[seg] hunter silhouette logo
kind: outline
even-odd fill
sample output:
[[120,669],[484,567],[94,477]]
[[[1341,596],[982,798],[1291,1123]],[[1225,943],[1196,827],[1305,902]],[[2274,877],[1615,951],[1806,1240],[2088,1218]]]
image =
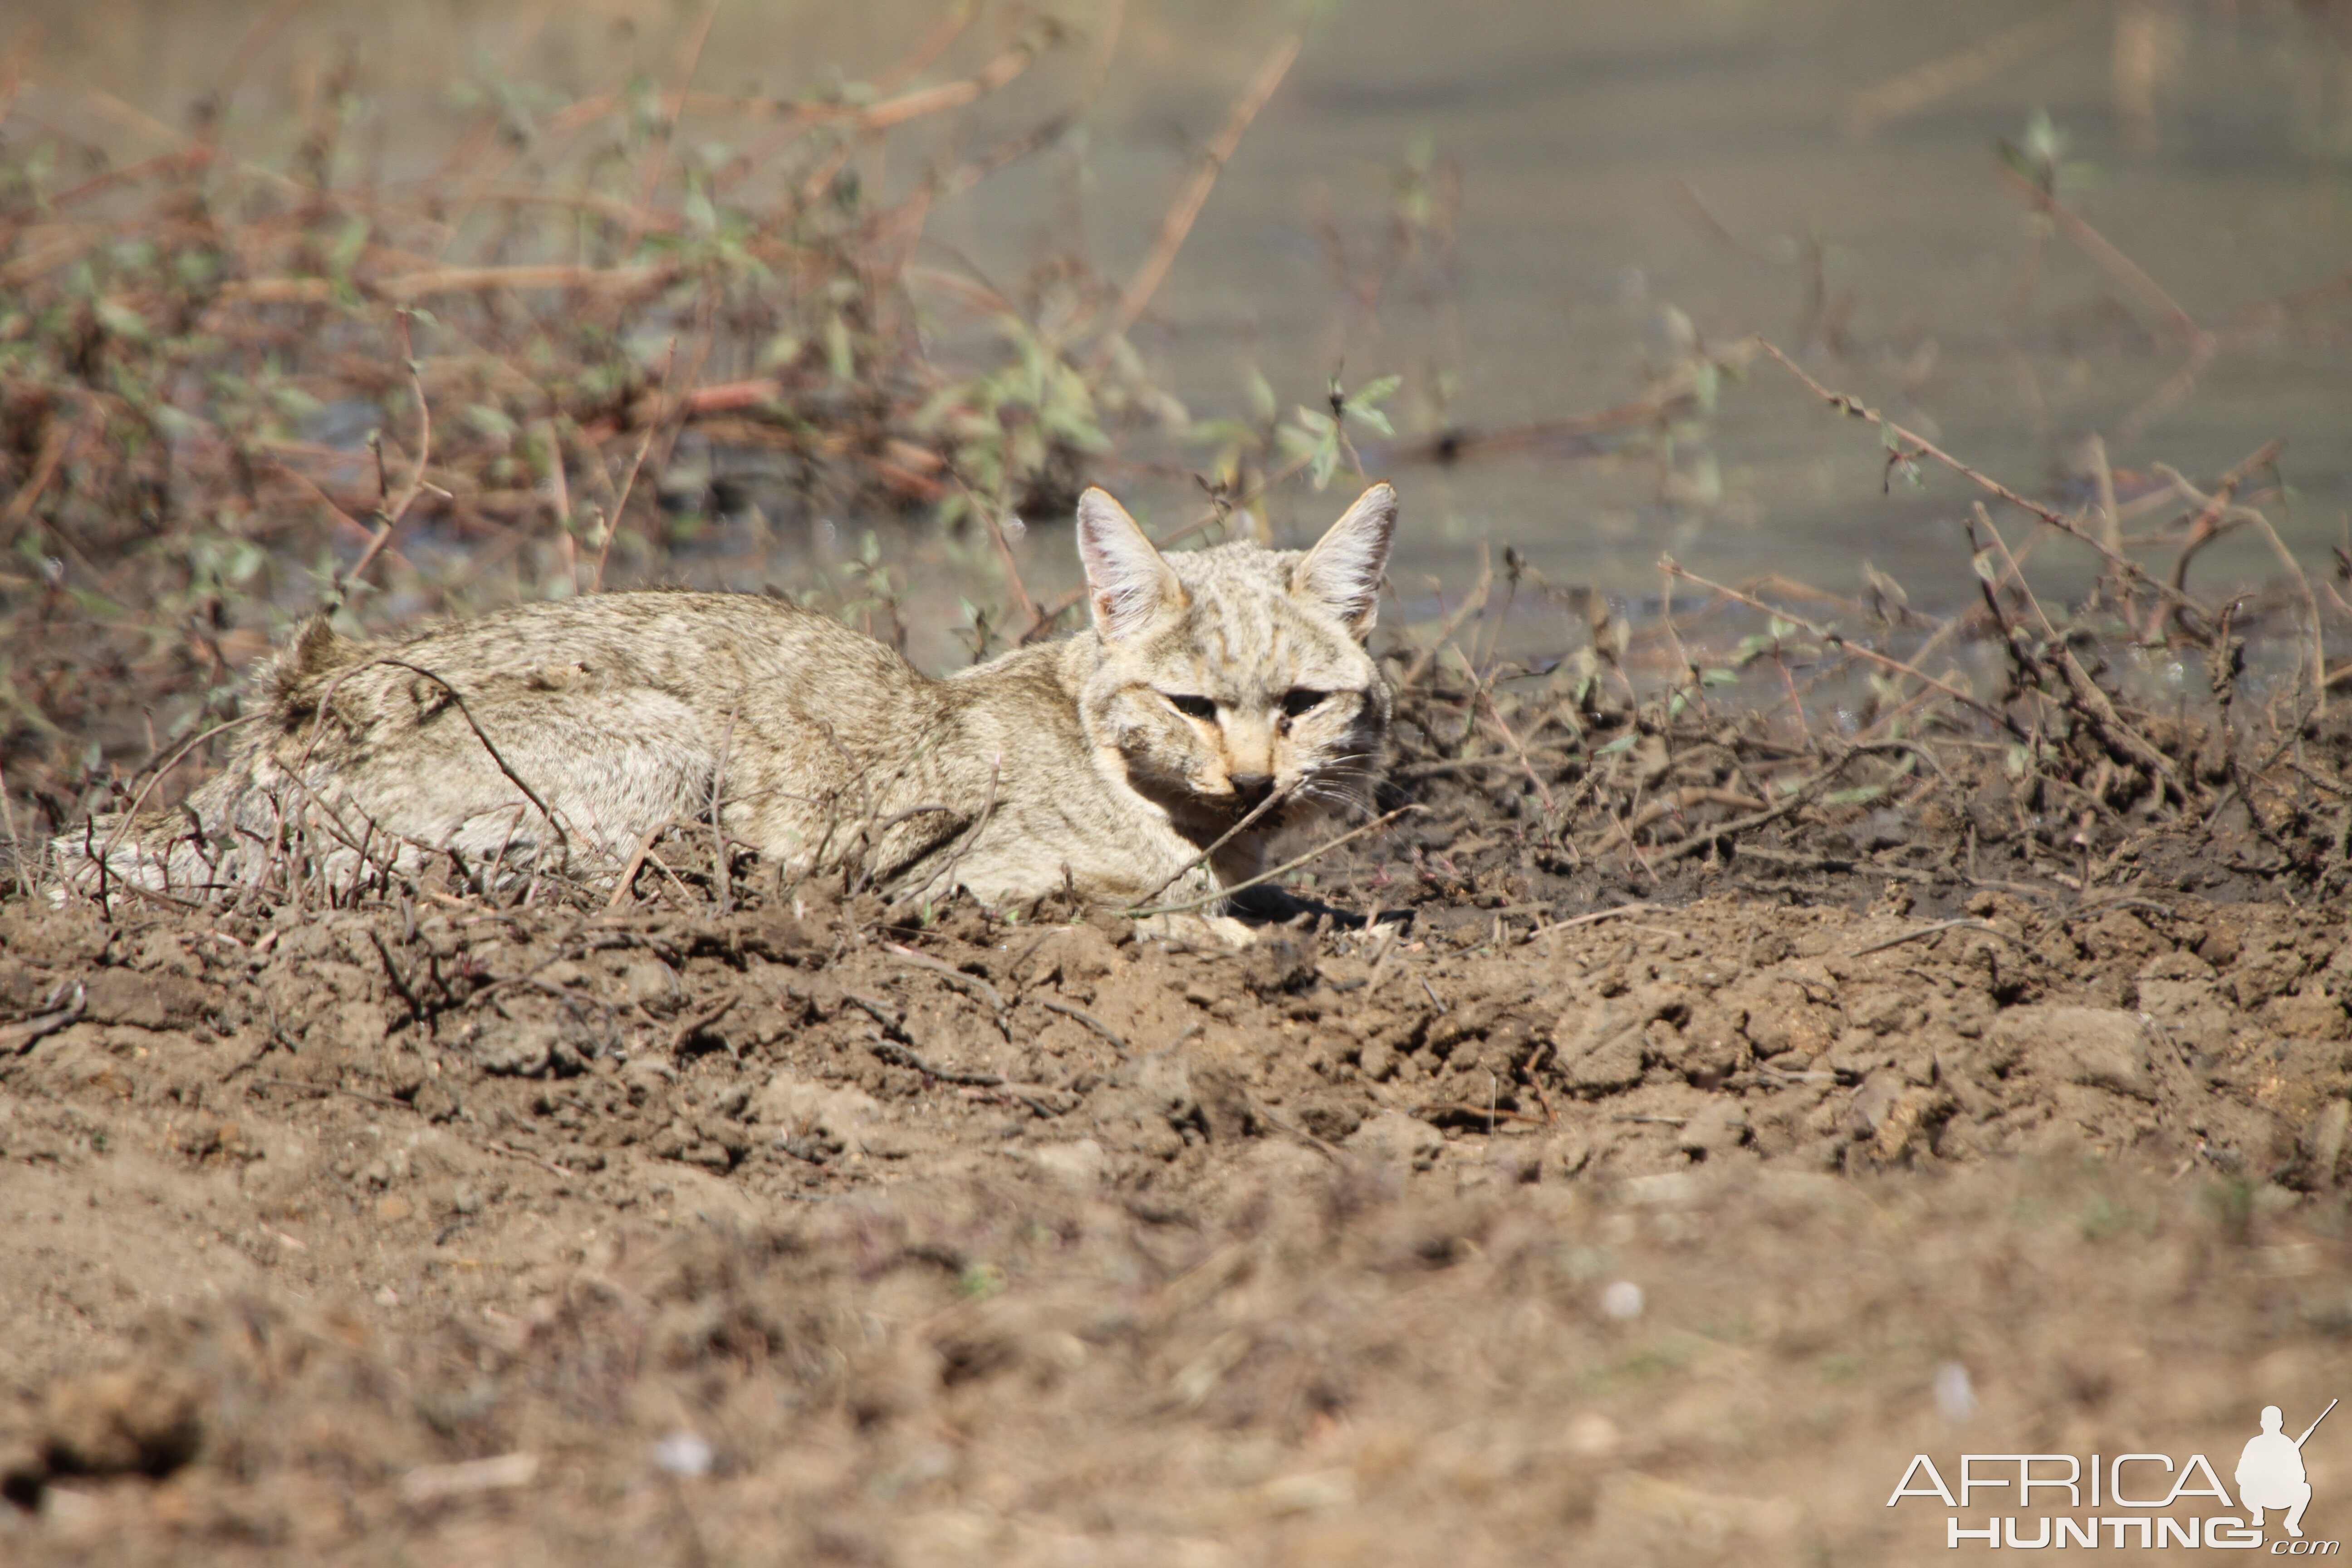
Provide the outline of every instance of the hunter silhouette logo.
[[[2051,1453],[1972,1453],[1959,1455],[1949,1482],[1929,1454],[1916,1454],[1885,1504],[1892,1509],[1911,1499],[1934,1499],[1950,1511],[1944,1523],[1948,1549],[1979,1542],[1986,1548],[2188,1548],[2263,1550],[2274,1556],[2337,1556],[2341,1542],[2305,1540],[2302,1521],[2314,1495],[2303,1450],[2339,1401],[2332,1399],[2299,1436],[2287,1434],[2281,1406],[2262,1407],[2258,1432],[2243,1445],[2234,1473],[2235,1501],[2217,1468],[2200,1452],[2181,1458],[2158,1452],[2075,1455]],[[2273,1514],[2284,1536],[2265,1538],[2265,1516]],[[1970,1520],[1969,1513],[1989,1506],[2004,1511]]]
[[2289,1440],[2283,1431],[2283,1410],[2277,1405],[2265,1406],[2261,1413],[2261,1432],[2246,1443],[2235,1472],[2242,1505],[2248,1510],[2248,1527],[2262,1529],[2264,1510],[2285,1510],[2284,1527],[2291,1538],[2302,1539],[2301,1519],[2312,1495],[2303,1461],[2301,1448],[2339,1401],[2331,1398],[2330,1404],[2299,1437]]

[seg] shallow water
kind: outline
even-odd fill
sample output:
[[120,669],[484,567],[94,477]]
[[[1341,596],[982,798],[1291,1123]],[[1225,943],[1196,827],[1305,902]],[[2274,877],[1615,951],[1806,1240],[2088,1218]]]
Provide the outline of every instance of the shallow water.
[[[1813,370],[2029,493],[2058,492],[2085,436],[2101,435],[2116,468],[2211,477],[2275,436],[2293,503],[2268,509],[2306,570],[2323,572],[2352,522],[2352,374],[2344,301],[2323,301],[2266,325],[2242,313],[2340,274],[2352,252],[2352,18],[2323,5],[1944,5],[1917,0],[1586,0],[1570,6],[1351,0],[1317,23],[1297,64],[1223,174],[1136,341],[1195,415],[1243,415],[1244,367],[1261,367],[1285,404],[1320,402],[1327,376],[1407,375],[1392,408],[1406,437],[1453,424],[1477,430],[1605,408],[1632,397],[1675,356],[1675,312],[1713,346],[1765,331]],[[1652,598],[1662,549],[1718,579],[1778,573],[1851,595],[1867,560],[1934,608],[1973,594],[1958,523],[1974,491],[1948,474],[1883,491],[1883,450],[1870,428],[1833,415],[1761,360],[1677,435],[1673,455],[1534,453],[1454,465],[1391,464],[1409,507],[1396,581],[1412,601],[1475,574],[1481,544],[1511,544],[1550,580]],[[365,87],[387,107],[389,157],[421,168],[462,122],[443,105],[446,86],[488,59],[575,92],[672,60],[700,7],[320,4],[268,14],[230,5],[76,6],[34,0],[16,11],[46,26],[25,105],[131,156],[157,135],[88,87],[167,123],[232,79],[231,142],[282,151],[289,114],[343,39],[357,44]],[[1133,267],[1181,174],[1276,33],[1257,6],[1172,3],[1127,5],[1106,88],[1077,142],[1008,170],[933,216],[938,250],[1005,279],[1085,234],[1089,258],[1116,279]],[[792,93],[839,65],[853,78],[882,71],[940,11],[933,4],[723,6],[695,79],[705,89]],[[2059,238],[2021,290],[2034,224],[1997,174],[1994,148],[2044,109],[2098,183],[2073,196],[2081,212],[2222,345],[2184,399],[2136,418],[2184,359],[2158,313]],[[1350,306],[1322,234],[1336,231],[1360,277],[1388,247],[1396,171],[1420,144],[1459,173],[1462,202],[1449,257],[1402,270],[1370,314]],[[972,145],[1066,102],[1086,72],[1079,43],[980,110]],[[1103,475],[1156,522],[1190,517],[1199,498],[1169,476],[1112,468]],[[1324,498],[1292,485],[1271,506],[1278,538],[1303,539],[1344,503],[1345,478]],[[2201,558],[2192,587],[2274,574],[2263,546],[2226,541]],[[1857,135],[1853,117],[1938,61],[1958,72]],[[1022,546],[1040,583],[1067,577],[1066,532],[1039,526]],[[967,68],[982,55],[987,22],[933,73]],[[2063,543],[2036,562],[2061,583],[2084,557]],[[1067,5],[1074,26],[1098,29],[1104,8]]]

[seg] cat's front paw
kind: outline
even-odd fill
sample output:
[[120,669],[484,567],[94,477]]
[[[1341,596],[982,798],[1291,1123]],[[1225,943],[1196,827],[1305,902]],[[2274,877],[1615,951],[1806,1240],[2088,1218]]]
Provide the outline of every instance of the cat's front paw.
[[1255,933],[1253,928],[1233,917],[1221,915],[1203,917],[1202,922],[1212,935],[1227,945],[1237,949],[1247,948],[1255,943]]
[[1242,950],[1253,945],[1256,938],[1253,928],[1234,917],[1187,912],[1152,915],[1137,921],[1137,934],[1141,939],[1180,942],[1197,946],[1222,946]]

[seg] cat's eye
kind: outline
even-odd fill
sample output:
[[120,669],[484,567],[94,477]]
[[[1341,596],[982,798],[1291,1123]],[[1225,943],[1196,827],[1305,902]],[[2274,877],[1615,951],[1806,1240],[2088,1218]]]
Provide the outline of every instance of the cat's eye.
[[1292,689],[1286,693],[1282,701],[1283,713],[1287,717],[1296,718],[1305,714],[1321,704],[1329,696],[1328,692],[1301,688]]
[[1215,703],[1211,700],[1201,696],[1161,693],[1166,700],[1179,711],[1192,718],[1213,721],[1216,712]]

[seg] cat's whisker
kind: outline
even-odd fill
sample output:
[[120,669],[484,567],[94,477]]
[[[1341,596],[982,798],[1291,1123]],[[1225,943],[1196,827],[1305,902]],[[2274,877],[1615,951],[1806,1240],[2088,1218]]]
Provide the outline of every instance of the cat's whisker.
[[1350,790],[1373,782],[1377,775],[1368,769],[1333,769],[1310,775],[1302,787],[1308,788]]
[[1315,797],[1318,805],[1324,804],[1343,807],[1353,813],[1368,816],[1375,813],[1374,804],[1370,800],[1349,795],[1318,796]]
[[1319,804],[1328,804],[1354,808],[1368,813],[1373,808],[1370,793],[1335,781],[1318,779],[1302,785],[1296,793],[1300,798]]

